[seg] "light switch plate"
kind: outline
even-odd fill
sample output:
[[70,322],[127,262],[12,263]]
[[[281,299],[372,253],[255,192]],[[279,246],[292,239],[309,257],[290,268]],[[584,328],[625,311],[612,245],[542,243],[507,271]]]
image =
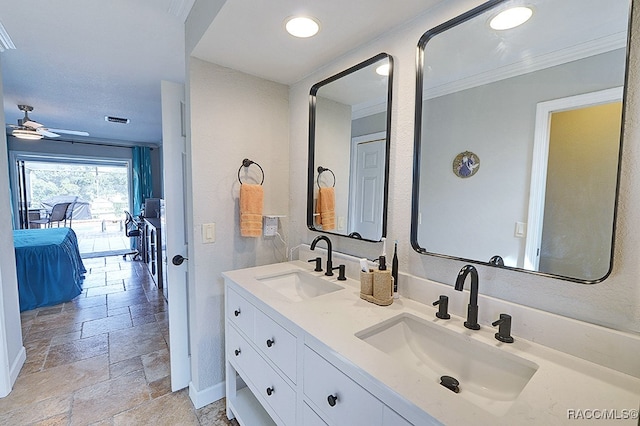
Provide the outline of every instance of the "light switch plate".
[[526,231],[526,224],[522,222],[516,222],[515,230],[514,234],[516,238],[517,237],[521,238],[525,237]]
[[202,225],[202,237],[203,243],[214,243],[216,234],[215,229],[215,223],[207,223]]

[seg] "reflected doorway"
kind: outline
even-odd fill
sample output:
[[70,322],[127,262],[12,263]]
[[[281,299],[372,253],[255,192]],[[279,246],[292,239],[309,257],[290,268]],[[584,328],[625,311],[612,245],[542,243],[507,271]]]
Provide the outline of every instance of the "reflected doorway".
[[622,88],[616,88],[542,103],[538,104],[528,227],[525,267],[548,273],[572,277],[585,277],[589,280],[597,280],[606,275],[610,268],[615,203],[622,117]]

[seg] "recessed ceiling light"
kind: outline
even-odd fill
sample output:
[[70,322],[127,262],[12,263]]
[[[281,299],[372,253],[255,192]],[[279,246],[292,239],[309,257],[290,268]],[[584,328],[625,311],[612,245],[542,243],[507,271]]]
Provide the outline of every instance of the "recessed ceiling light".
[[382,76],[388,76],[390,71],[390,64],[388,63],[386,63],[381,65],[376,68],[376,73]]
[[514,7],[501,12],[492,19],[489,24],[492,29],[497,30],[505,30],[517,27],[517,26],[521,25],[530,19],[533,13],[532,9],[528,7]]
[[318,33],[319,29],[319,23],[315,19],[307,17],[301,16],[291,17],[286,19],[285,27],[288,33],[296,37],[303,38],[307,38],[313,36]]

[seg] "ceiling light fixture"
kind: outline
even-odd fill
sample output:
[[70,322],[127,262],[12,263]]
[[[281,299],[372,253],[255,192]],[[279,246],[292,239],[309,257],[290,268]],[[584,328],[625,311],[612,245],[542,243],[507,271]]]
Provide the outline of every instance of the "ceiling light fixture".
[[288,33],[296,37],[301,38],[306,38],[311,37],[318,33],[320,26],[319,22],[313,18],[301,16],[296,16],[285,19],[285,27]]
[[493,18],[491,20],[489,24],[492,29],[497,30],[505,30],[513,28],[523,24],[531,18],[533,12],[532,8],[520,6],[521,7],[514,7],[501,12]]
[[14,129],[11,134],[17,138],[27,140],[39,140],[43,138],[43,135],[33,130],[25,129]]
[[388,76],[390,71],[390,64],[388,63],[378,66],[375,71],[379,75],[384,76]]

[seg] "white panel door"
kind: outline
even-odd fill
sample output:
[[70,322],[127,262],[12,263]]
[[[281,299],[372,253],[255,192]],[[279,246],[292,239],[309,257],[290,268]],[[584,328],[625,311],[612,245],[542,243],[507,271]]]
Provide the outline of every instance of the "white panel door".
[[349,233],[358,232],[364,239],[379,240],[382,236],[382,219],[384,188],[385,158],[385,139],[376,140],[357,143],[355,147],[355,157],[354,168],[355,178],[351,182],[351,193]]
[[185,221],[185,193],[186,137],[184,115],[185,85],[162,81],[161,87],[163,141],[163,176],[166,222],[166,227],[163,231],[166,235],[166,256],[168,257],[166,274],[169,323],[171,382],[172,392],[189,386],[190,378],[189,344],[187,268],[186,264],[176,265],[172,263],[173,256],[179,255],[187,258],[188,248]]

